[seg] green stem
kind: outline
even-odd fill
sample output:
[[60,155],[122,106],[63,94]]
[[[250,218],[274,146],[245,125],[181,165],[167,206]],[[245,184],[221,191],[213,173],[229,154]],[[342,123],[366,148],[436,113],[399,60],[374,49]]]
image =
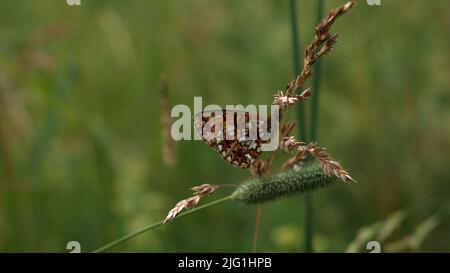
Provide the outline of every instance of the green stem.
[[[294,64],[294,77],[300,73],[300,60],[299,56],[301,51],[299,43],[299,36],[297,26],[296,4],[296,0],[290,0],[291,21],[292,39],[293,54]],[[305,226],[304,230],[305,234],[305,252],[312,252],[312,208],[311,204],[312,202],[311,197],[308,193],[305,197],[305,212],[305,221],[304,219]],[[297,107],[298,111],[297,116],[297,121],[299,129],[299,134],[301,139],[306,141],[307,139],[306,124],[305,109],[303,104],[299,104]]]
[[313,213],[312,198],[311,194],[307,194],[305,195],[304,204],[305,224],[304,235],[305,239],[304,244],[305,252],[310,253],[314,252],[313,251],[312,236],[313,238]]
[[[292,45],[294,78],[300,73],[300,54],[301,50],[299,40],[299,34],[297,26],[297,15],[296,8],[297,10],[296,0],[290,0],[290,7],[291,23]],[[300,138],[306,140],[307,135],[306,134],[306,126],[305,109],[303,104],[298,104],[297,107],[298,111],[297,116]]]
[[[312,104],[311,127],[310,126],[311,141],[316,141],[317,123],[318,115],[319,99],[321,75],[321,62],[319,58],[315,65],[313,84]],[[317,17],[316,22],[319,23],[323,16],[323,12],[324,0],[317,0]]]
[[[313,82],[312,108],[310,133],[311,136],[310,141],[312,142],[316,141],[317,133],[317,124],[318,114],[319,100],[321,73],[321,63],[319,59],[315,65],[315,70]],[[313,203],[312,196],[308,193],[305,197],[305,251],[311,253],[314,251],[313,248],[312,237],[313,239],[313,217],[314,213],[313,208]],[[324,0],[317,0],[317,17],[316,22],[319,23],[322,18],[323,14],[323,10]]]
[[[120,244],[145,232],[156,228],[162,225],[163,225],[163,220],[161,220],[144,228],[124,236],[99,248],[91,252],[96,253],[100,253]],[[182,217],[198,211],[226,201],[231,199],[233,195],[230,195],[225,197],[211,202],[201,206],[199,206],[183,213],[182,213],[176,217],[180,218]]]

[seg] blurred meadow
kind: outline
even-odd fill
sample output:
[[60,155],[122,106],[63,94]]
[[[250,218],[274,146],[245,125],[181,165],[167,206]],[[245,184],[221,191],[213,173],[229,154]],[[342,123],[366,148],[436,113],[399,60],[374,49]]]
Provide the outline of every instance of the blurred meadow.
[[[0,0],[0,252],[66,252],[67,241],[79,241],[84,253],[161,219],[180,200],[191,195],[190,187],[204,183],[239,183],[251,177],[249,172],[229,165],[202,141],[181,141],[176,143],[176,157],[173,166],[164,162],[165,135],[161,127],[162,79],[167,78],[168,105],[184,104],[193,107],[193,96],[203,96],[203,104],[271,104],[275,90],[283,89],[294,77],[288,0],[170,0],[107,0],[81,0],[81,6],[68,6],[64,0]],[[366,251],[366,243],[372,239],[382,241],[382,251],[450,252],[450,208],[450,1],[381,0],[382,6],[368,6],[364,0],[336,22],[331,31],[340,34],[334,50],[322,59],[322,69],[317,140],[358,180],[357,184],[339,184],[313,193],[314,221],[314,250],[320,252]],[[110,250],[127,252],[251,252],[256,207],[233,202],[226,202],[143,234]],[[258,248],[261,252],[302,252],[304,238],[303,195],[264,204]],[[316,0],[297,0],[297,10],[301,49],[312,40],[316,20]],[[203,204],[225,195],[233,189],[224,189],[202,200]],[[346,1],[325,0],[325,13]],[[311,105],[309,101],[304,104],[309,114]]]

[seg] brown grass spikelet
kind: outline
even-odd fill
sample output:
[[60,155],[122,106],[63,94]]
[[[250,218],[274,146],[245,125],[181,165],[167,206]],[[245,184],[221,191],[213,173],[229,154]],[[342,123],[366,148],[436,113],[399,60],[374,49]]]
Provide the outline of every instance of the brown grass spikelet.
[[342,168],[342,166],[329,155],[325,148],[320,147],[315,143],[306,143],[297,141],[294,137],[286,137],[281,140],[280,148],[287,152],[291,152],[295,151],[297,152],[293,157],[289,159],[283,164],[282,168],[286,170],[292,168],[300,162],[304,161],[309,154],[314,157],[320,162],[326,174],[332,174],[338,177],[345,182],[356,182],[349,174],[349,173]]
[[312,42],[306,47],[304,55],[304,66],[302,72],[288,85],[287,90],[287,94],[294,95],[296,91],[312,74],[312,65],[321,57],[331,51],[333,47],[337,42],[337,34],[333,34],[329,32],[331,27],[335,21],[338,17],[344,14],[349,10],[356,4],[356,0],[353,0],[331,11],[319,24],[316,28],[314,37]]
[[183,200],[182,200],[176,204],[176,206],[171,210],[170,210],[163,223],[165,224],[166,222],[171,221],[184,210],[187,209],[191,208],[197,205],[200,200],[202,196],[198,195],[195,195],[191,197]]
[[170,210],[163,223],[165,223],[172,220],[184,210],[192,208],[198,204],[202,197],[204,197],[213,193],[220,187],[231,186],[235,186],[226,184],[224,185],[214,185],[205,183],[198,186],[195,186],[190,189],[194,191],[192,196],[186,199],[184,199],[177,203],[175,207],[171,210]]
[[288,92],[279,91],[274,95],[274,99],[273,104],[278,105],[282,108],[290,107],[298,102],[306,101],[312,94],[311,90],[313,89],[309,88],[305,90],[300,94],[299,95],[295,94],[291,94]]
[[337,161],[333,160],[331,156],[327,153],[326,149],[315,145],[316,144],[312,144],[310,148],[308,149],[313,156],[317,159],[318,159],[321,164],[323,167],[325,172],[329,174],[332,174],[340,178],[342,181],[347,182],[356,182],[349,174],[348,172],[343,169],[343,168]]
[[197,195],[209,195],[216,191],[216,190],[219,186],[220,185],[203,184],[201,185],[190,188],[195,192],[192,194]]

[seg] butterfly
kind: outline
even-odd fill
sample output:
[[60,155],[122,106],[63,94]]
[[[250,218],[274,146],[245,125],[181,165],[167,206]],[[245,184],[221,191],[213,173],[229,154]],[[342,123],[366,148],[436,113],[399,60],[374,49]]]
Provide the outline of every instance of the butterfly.
[[223,159],[234,166],[246,169],[250,167],[253,162],[262,154],[261,145],[270,141],[270,133],[266,133],[270,130],[270,117],[266,118],[261,117],[255,113],[241,111],[219,110],[217,111],[205,111],[198,113],[194,116],[194,127],[197,133],[201,137],[203,141],[220,154]]

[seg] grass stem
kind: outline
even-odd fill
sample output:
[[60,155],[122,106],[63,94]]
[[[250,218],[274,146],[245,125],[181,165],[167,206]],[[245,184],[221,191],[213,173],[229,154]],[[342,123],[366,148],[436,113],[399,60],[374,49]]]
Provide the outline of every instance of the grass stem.
[[[293,62],[293,73],[295,78],[300,72],[300,54],[301,50],[299,41],[300,37],[299,32],[297,26],[297,11],[296,13],[297,7],[296,0],[289,0],[290,5],[291,25],[292,44]],[[303,104],[297,104],[297,124],[299,128],[300,139],[306,140],[307,135],[306,134],[306,125],[305,108]]]
[[[157,222],[150,225],[139,230],[124,236],[105,245],[91,252],[96,253],[100,253],[105,251],[111,248],[127,241],[147,231],[149,231],[158,227],[162,225],[164,220],[161,220]],[[224,202],[231,199],[232,197],[233,196],[229,195],[206,204],[192,209],[178,215],[177,218],[181,218],[182,217],[198,211]]]
[[257,207],[256,217],[255,224],[253,241],[252,246],[252,252],[255,253],[257,252],[257,243],[259,235],[260,227],[262,212],[262,206],[260,203]]
[[[301,50],[299,40],[299,34],[297,26],[297,17],[296,8],[297,10],[296,0],[290,0],[291,22],[292,45],[293,55],[293,67],[294,77],[300,73],[300,54]],[[304,220],[305,228],[304,226],[305,237],[304,241],[305,245],[305,252],[312,252],[312,208],[311,204],[312,202],[310,194],[305,195],[305,210],[304,212],[305,216]],[[305,108],[303,104],[299,104],[297,107],[297,122],[299,130],[299,134],[301,139],[307,141],[306,123]]]
[[[315,65],[315,70],[313,82],[312,109],[310,125],[310,141],[315,143],[317,136],[317,125],[319,102],[320,87],[321,73],[321,62],[319,59]],[[305,197],[305,251],[310,253],[314,252],[312,239],[313,237],[313,225],[314,215],[312,195],[308,194]],[[322,18],[323,12],[324,0],[317,0],[317,16],[316,23],[318,24]]]

